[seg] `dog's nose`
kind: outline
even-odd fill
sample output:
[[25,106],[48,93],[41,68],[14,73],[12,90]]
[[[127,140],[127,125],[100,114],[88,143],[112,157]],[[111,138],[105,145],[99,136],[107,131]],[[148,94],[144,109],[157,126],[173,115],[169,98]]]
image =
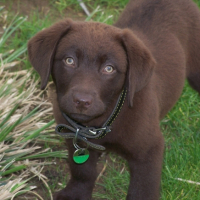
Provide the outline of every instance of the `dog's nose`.
[[81,110],[84,109],[88,109],[92,103],[92,96],[88,95],[80,94],[77,93],[73,95],[73,101],[77,109]]

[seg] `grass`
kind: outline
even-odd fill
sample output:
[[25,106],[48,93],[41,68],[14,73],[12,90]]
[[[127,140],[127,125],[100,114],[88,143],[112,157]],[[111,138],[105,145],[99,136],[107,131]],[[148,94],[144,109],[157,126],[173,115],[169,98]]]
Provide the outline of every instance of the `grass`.
[[[66,12],[70,12],[72,9],[79,13],[84,14],[76,0],[53,0],[49,1],[50,12],[44,15],[37,10],[32,11],[29,17],[17,15],[10,11],[12,0],[2,0],[0,5],[7,4],[6,8],[0,10],[0,24],[5,27],[0,36],[0,131],[0,189],[1,199],[10,199],[15,195],[21,194],[23,198],[27,193],[33,197],[40,195],[39,188],[35,189],[35,177],[39,177],[44,186],[44,190],[51,199],[51,192],[56,191],[65,186],[65,182],[70,177],[65,168],[65,162],[62,158],[66,156],[66,151],[63,152],[58,145],[61,141],[53,134],[52,115],[49,102],[44,102],[47,93],[41,93],[38,89],[38,76],[32,72],[30,64],[27,60],[26,43],[35,33],[48,26],[57,19],[53,13],[60,13],[58,18],[63,16]],[[182,96],[176,105],[161,122],[161,129],[165,137],[165,152],[163,166],[161,188],[161,200],[186,200],[190,199],[195,200],[200,199],[200,115],[200,99],[198,94],[190,88],[186,81]],[[103,164],[102,173],[97,182],[97,189],[93,195],[95,199],[105,199],[116,200],[125,199],[128,186],[129,178],[128,168],[126,162],[116,155],[110,154],[109,158],[109,162]],[[93,1],[89,0],[85,0],[84,2],[92,14],[93,12],[92,20],[112,24],[128,1],[116,0],[112,0],[108,1],[102,0]],[[55,157],[60,157],[57,161],[59,165],[50,165],[44,169],[43,166],[54,162]],[[44,175],[43,170],[48,174],[48,178]],[[200,7],[200,0],[195,1]],[[21,8],[19,2],[17,7]],[[85,16],[86,21],[90,19]]]
[[[186,84],[182,96],[174,108],[166,117],[161,124],[162,126],[162,130],[165,136],[166,142],[166,147],[164,163],[163,178],[162,184],[163,198],[161,199],[199,199],[200,195],[200,175],[199,171],[200,161],[200,144],[199,146],[200,138],[200,112],[199,95],[190,88],[187,83]],[[194,181],[196,183],[190,183],[187,181],[176,180],[181,179]]]
[[55,122],[48,116],[52,116],[52,109],[47,101],[42,102],[42,96],[44,92],[40,92],[38,89],[38,81],[32,75],[32,71],[25,69],[18,71],[15,67],[21,63],[22,59],[20,58],[26,51],[26,43],[16,50],[15,49],[5,50],[5,45],[13,33],[17,31],[21,24],[25,22],[26,18],[20,17],[14,17],[10,24],[6,26],[0,40],[0,120],[0,192],[2,200],[9,199],[22,194],[29,193],[39,196],[38,193],[31,191],[37,187],[29,185],[29,183],[34,177],[38,177],[44,184],[50,198],[52,199],[52,194],[46,181],[47,178],[41,173],[44,165],[53,165],[52,159],[50,163],[43,160],[49,157],[54,158],[66,158],[67,151],[52,151],[50,148],[42,149],[40,143],[49,142],[60,143],[60,140],[56,139],[55,135],[51,134],[52,126]]

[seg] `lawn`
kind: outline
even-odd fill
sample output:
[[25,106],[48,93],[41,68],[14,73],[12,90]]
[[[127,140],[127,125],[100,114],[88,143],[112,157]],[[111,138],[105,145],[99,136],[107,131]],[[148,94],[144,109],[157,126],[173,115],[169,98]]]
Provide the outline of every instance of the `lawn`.
[[[83,0],[86,6],[91,15],[87,15],[76,0],[1,0],[0,3],[0,194],[1,200],[12,199],[52,199],[52,193],[59,190],[65,186],[66,182],[69,178],[69,174],[67,166],[67,152],[62,138],[59,138],[54,132],[55,123],[52,116],[52,110],[48,95],[48,88],[44,91],[40,91],[39,86],[39,77],[32,69],[27,57],[27,50],[26,45],[28,40],[39,31],[59,20],[67,17],[76,20],[90,20],[103,22],[111,25],[116,20],[128,1],[126,0],[98,0],[94,1],[90,0]],[[176,105],[161,122],[161,129],[165,138],[165,150],[162,175],[161,188],[161,200],[196,200],[200,199],[200,98],[198,93],[191,89],[186,81],[182,95]],[[94,191],[93,196],[95,200],[100,199],[118,200],[125,199],[129,181],[129,175],[127,165],[125,161],[119,157],[113,154],[103,156],[98,165],[99,175]],[[194,0],[199,7],[200,5],[200,0]]]

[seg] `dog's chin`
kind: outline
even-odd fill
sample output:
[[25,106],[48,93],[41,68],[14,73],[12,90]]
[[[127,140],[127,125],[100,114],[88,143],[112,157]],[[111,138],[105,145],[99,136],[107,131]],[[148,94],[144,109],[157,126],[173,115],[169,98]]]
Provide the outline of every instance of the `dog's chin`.
[[69,117],[79,123],[85,123],[89,122],[96,117],[92,116],[90,116],[83,114],[70,113],[69,116]]

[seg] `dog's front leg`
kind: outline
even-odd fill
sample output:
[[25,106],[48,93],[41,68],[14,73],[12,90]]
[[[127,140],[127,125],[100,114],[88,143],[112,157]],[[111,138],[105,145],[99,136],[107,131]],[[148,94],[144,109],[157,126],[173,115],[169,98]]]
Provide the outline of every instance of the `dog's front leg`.
[[92,192],[97,175],[96,165],[99,157],[101,153],[91,150],[89,150],[90,155],[88,160],[85,163],[81,164],[76,164],[73,160],[73,155],[75,150],[73,146],[71,141],[68,142],[69,162],[71,177],[66,187],[55,195],[54,200],[91,200],[92,196]]
[[160,189],[161,172],[162,168],[163,151],[164,147],[164,141],[161,135],[161,139],[151,148],[147,151],[146,152],[144,157],[144,155],[140,157],[140,155],[137,159],[133,158],[128,159],[128,163],[130,168],[130,183],[128,192],[126,200],[158,200],[160,195],[159,193]]

